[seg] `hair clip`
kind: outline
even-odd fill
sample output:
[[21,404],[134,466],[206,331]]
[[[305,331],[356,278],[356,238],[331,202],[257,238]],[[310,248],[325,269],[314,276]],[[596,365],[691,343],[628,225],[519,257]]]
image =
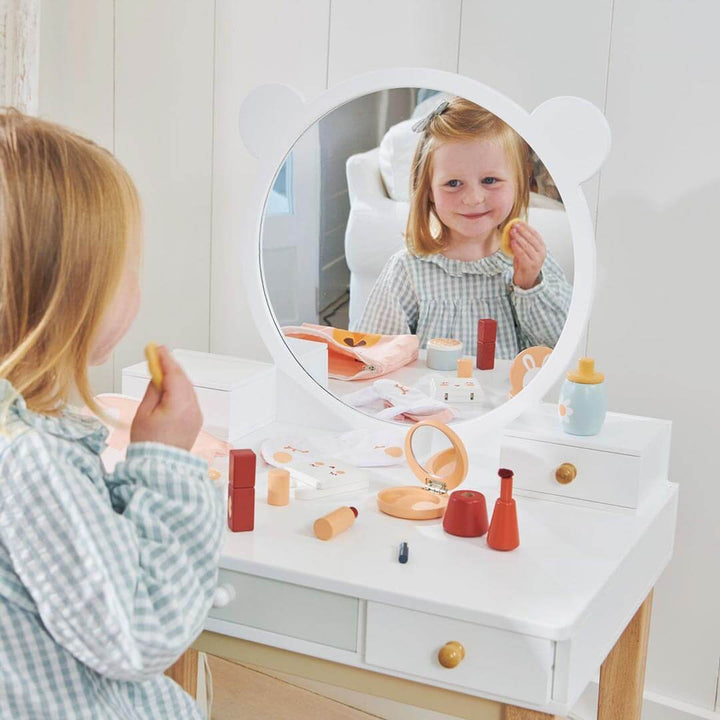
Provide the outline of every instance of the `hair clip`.
[[442,114],[449,106],[449,101],[446,100],[442,102],[424,118],[412,125],[412,131],[417,132],[424,132],[428,127],[431,121],[436,117]]

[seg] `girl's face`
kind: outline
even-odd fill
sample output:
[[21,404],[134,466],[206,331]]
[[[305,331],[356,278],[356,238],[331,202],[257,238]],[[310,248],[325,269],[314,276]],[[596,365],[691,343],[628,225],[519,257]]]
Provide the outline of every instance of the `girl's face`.
[[515,177],[509,160],[504,149],[497,140],[468,140],[443,143],[435,149],[432,156],[431,195],[436,215],[449,232],[451,242],[488,241],[493,235],[497,227],[508,218],[515,200]]
[[114,348],[126,333],[130,327],[136,316],[140,305],[140,290],[139,281],[141,246],[140,238],[136,237],[129,242],[124,270],[116,293],[107,310],[98,330],[90,355],[90,365],[99,365],[106,361]]

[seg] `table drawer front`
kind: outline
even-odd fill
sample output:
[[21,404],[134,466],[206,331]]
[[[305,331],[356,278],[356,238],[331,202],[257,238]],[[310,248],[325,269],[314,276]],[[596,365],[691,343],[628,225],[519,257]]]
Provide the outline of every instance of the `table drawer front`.
[[231,585],[235,597],[222,607],[212,606],[209,617],[346,650],[357,651],[358,614],[359,600],[355,598],[228,570],[219,569],[218,587],[224,594]]
[[[602,451],[568,445],[562,445],[510,436],[506,436],[503,442],[500,461],[501,466],[511,468],[514,472],[514,487],[519,490],[525,489],[563,497],[633,508],[638,507],[640,501],[641,457]],[[570,463],[578,470],[575,479],[565,485],[557,481],[555,476],[556,470],[564,463]]]
[[[366,649],[365,660],[367,664],[474,690],[542,704],[549,700],[553,668],[554,644],[549,640],[524,636],[519,634],[388,605],[368,602],[367,609]],[[465,657],[456,667],[448,669],[442,666],[438,659],[439,650],[451,640],[461,643],[465,651]]]

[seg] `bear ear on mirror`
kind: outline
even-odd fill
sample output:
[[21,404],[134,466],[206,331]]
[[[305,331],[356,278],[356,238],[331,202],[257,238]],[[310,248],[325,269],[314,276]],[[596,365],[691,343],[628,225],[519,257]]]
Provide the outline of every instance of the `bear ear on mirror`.
[[600,110],[590,102],[577,97],[561,96],[545,101],[531,113],[531,121],[537,137],[542,137],[544,146],[543,157],[550,157],[579,184],[589,179],[599,170],[609,153],[611,141],[610,129],[606,119]]
[[284,147],[290,147],[296,138],[293,133],[305,109],[304,99],[291,87],[280,84],[268,84],[256,88],[244,98],[239,111],[239,126],[241,137],[248,150],[256,159],[267,159],[274,151]]

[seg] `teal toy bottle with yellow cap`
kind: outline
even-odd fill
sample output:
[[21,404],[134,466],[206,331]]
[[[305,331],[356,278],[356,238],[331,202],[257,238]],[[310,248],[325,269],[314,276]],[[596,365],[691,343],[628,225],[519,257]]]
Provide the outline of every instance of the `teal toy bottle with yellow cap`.
[[561,390],[558,406],[561,426],[566,433],[574,435],[587,436],[599,433],[604,422],[607,409],[607,398],[603,374],[595,371],[593,358],[580,358],[577,369],[569,372]]

